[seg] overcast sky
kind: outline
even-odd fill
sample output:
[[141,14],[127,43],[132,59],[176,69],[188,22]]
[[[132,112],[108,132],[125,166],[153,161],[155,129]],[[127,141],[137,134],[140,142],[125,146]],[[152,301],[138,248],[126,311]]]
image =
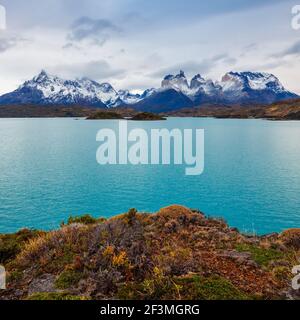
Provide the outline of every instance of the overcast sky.
[[89,77],[101,82],[109,82],[118,89],[127,89],[136,90],[160,86],[161,78],[168,73],[176,73],[182,68],[189,77],[199,73],[208,78],[219,80],[227,71],[262,71],[274,73],[287,88],[300,94],[300,30],[296,31],[291,28],[291,9],[298,1],[280,0],[213,0],[207,1],[189,0],[56,0],[0,0],[0,4],[7,8],[7,30],[0,32],[0,94],[13,90],[24,81],[31,78],[43,69],[66,78]]

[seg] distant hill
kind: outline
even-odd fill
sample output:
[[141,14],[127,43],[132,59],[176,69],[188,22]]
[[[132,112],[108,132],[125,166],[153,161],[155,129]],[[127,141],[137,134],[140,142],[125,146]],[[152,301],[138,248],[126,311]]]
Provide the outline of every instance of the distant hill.
[[293,99],[291,100],[281,101],[268,105],[264,105],[244,106],[236,105],[232,106],[213,104],[190,108],[183,108],[183,109],[165,113],[165,114],[169,116],[186,117],[204,117],[227,118],[255,118],[277,120],[300,120],[300,99]]

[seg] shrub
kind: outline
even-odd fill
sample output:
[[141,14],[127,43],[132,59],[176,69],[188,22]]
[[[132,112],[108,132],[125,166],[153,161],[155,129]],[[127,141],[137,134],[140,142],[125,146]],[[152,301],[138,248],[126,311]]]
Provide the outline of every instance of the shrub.
[[271,248],[263,248],[256,245],[248,244],[238,244],[236,247],[237,251],[242,252],[247,252],[251,253],[252,257],[253,260],[257,263],[262,266],[268,266],[270,262],[281,259],[284,257],[283,253],[275,249]]
[[198,293],[198,299],[213,300],[243,300],[247,298],[245,294],[241,293],[232,283],[225,279],[220,277],[212,277],[199,282],[200,283],[196,286]]
[[131,209],[130,209],[128,213],[125,216],[125,218],[126,220],[129,225],[133,225],[134,221],[136,220],[137,214],[137,210],[133,208]]
[[56,280],[55,283],[56,288],[61,289],[67,289],[71,287],[76,286],[81,279],[82,277],[82,273],[72,270],[66,270],[61,273]]
[[68,220],[67,225],[69,225],[77,223],[87,225],[93,224],[97,223],[97,219],[96,219],[91,216],[87,214],[87,215],[80,216],[74,217],[70,216]]
[[119,288],[117,295],[118,298],[122,300],[162,300],[167,299],[172,300],[180,298],[178,294],[178,285],[173,282],[170,278],[165,277],[159,281],[157,281],[154,279],[146,279],[141,283],[127,282],[122,284]]
[[103,252],[103,256],[106,257],[110,257],[114,255],[114,252],[115,250],[113,246],[107,246]]
[[154,266],[153,273],[148,276],[150,277],[139,283],[128,282],[121,285],[117,294],[118,298],[124,300],[153,300],[172,299],[176,299],[180,298],[180,285],[176,284],[171,277],[166,277],[161,269]]
[[247,296],[234,286],[231,282],[224,278],[218,276],[214,276],[207,278],[202,278],[199,276],[192,276],[192,277],[177,279],[178,283],[182,286],[182,292],[186,294],[186,298],[194,300],[194,299],[199,300],[244,300],[248,298]]
[[117,255],[114,256],[112,260],[112,263],[114,267],[127,267],[129,266],[129,262],[127,256],[127,254],[124,250]]
[[22,278],[23,274],[23,273],[17,270],[15,271],[13,271],[8,274],[8,278],[7,279],[8,283],[20,280]]
[[276,266],[272,271],[273,274],[277,279],[282,281],[290,279],[291,273],[291,271],[289,267],[281,266]]
[[20,267],[26,267],[34,263],[37,263],[38,259],[40,259],[45,248],[48,240],[50,239],[51,235],[50,233],[44,236],[40,236],[36,238],[29,240],[26,244],[21,252],[16,256],[15,263]]
[[296,249],[300,249],[300,229],[290,229],[285,231],[279,236],[288,247],[292,247]]
[[[42,270],[45,272],[57,274],[65,269],[66,265],[74,264],[78,265],[79,261],[75,261],[77,256],[81,256],[81,252],[87,252],[89,243],[88,238],[89,232],[91,232],[91,227],[83,225],[73,227],[66,227],[59,230],[50,232],[44,235],[31,240],[27,243],[20,254],[15,258],[15,263],[18,268],[24,268],[34,266],[36,271]],[[81,266],[84,261],[80,261]]]
[[41,232],[35,230],[23,229],[16,233],[17,234],[0,235],[0,263],[5,263],[9,260],[15,258],[17,254],[21,251],[27,241],[34,238],[38,236]]

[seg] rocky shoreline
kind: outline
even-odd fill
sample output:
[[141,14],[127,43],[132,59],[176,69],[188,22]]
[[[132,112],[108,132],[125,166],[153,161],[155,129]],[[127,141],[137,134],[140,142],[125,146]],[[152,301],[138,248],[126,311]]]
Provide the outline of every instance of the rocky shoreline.
[[288,230],[280,234],[267,235],[262,237],[245,235],[227,225],[223,220],[208,218],[201,212],[178,206],[169,206],[154,214],[140,213],[133,209],[127,213],[108,219],[95,219],[89,216],[72,218],[58,230],[50,232],[22,230],[14,235],[0,235],[0,264],[4,265],[7,271],[7,290],[0,291],[0,300],[94,300],[113,299],[132,300],[164,299],[187,300],[206,300],[299,299],[300,292],[292,289],[293,267],[299,264],[300,250],[300,229]]

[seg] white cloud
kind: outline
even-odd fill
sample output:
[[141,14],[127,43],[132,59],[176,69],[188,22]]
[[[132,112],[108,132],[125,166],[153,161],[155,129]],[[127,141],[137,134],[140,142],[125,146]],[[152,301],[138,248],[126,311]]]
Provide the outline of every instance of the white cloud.
[[106,19],[94,19],[87,17],[81,17],[73,22],[70,33],[68,34],[67,39],[72,42],[78,42],[87,41],[93,44],[102,46],[109,39],[113,36],[117,34],[121,33],[121,28],[117,27],[114,23]]
[[[269,57],[273,53],[283,52],[284,48],[292,49],[300,35],[290,28],[290,15],[291,1],[272,1],[273,6],[260,6],[271,1],[253,1],[247,5],[233,6],[236,1],[228,1],[226,6],[219,0],[214,0],[205,7],[203,2],[192,0],[179,11],[178,6],[182,5],[176,0],[172,1],[173,6],[168,15],[163,13],[168,9],[167,2],[156,1],[137,6],[137,0],[90,0],[84,1],[72,0],[45,0],[43,6],[36,0],[22,2],[15,0],[3,1],[7,8],[10,19],[8,23],[10,34],[15,33],[17,38],[4,41],[0,44],[0,93],[10,91],[23,81],[32,77],[42,69],[68,77],[88,76],[97,80],[111,82],[116,88],[141,89],[149,87],[158,87],[164,73],[172,73],[184,68],[188,76],[198,73],[217,80],[227,71],[247,69],[272,72],[277,75],[286,86],[300,93],[300,76],[297,72],[300,66],[300,62],[295,55],[290,54],[282,59]],[[0,38],[10,39],[6,33],[1,33]],[[20,39],[30,39],[23,43]]]
[[65,64],[48,67],[49,71],[55,74],[59,74],[64,77],[70,79],[76,78],[87,77],[101,82],[107,81],[108,78],[119,78],[123,76],[125,71],[122,69],[118,69],[111,66],[104,60],[97,60],[93,61],[86,62],[73,64]]

